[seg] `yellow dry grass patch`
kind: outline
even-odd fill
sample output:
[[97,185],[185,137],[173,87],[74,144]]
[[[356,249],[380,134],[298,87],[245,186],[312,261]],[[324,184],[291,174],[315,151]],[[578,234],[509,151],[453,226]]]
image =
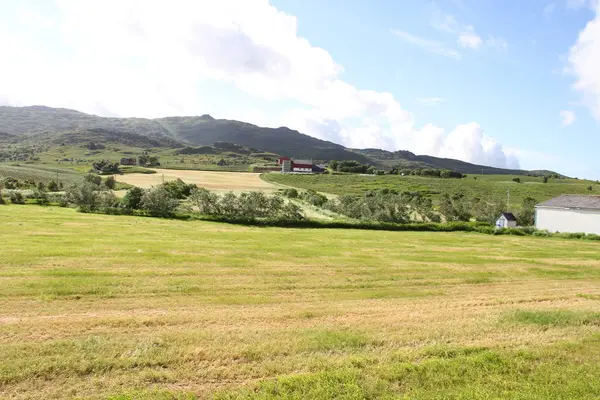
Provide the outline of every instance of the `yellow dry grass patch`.
[[167,169],[156,169],[156,174],[147,174],[135,173],[116,176],[118,181],[144,188],[149,188],[161,184],[164,178],[164,182],[180,179],[189,184],[196,184],[197,186],[216,191],[221,190],[225,191],[230,190],[234,191],[249,190],[273,191],[277,189],[276,185],[263,181],[258,173],[229,172],[209,171],[175,170]]

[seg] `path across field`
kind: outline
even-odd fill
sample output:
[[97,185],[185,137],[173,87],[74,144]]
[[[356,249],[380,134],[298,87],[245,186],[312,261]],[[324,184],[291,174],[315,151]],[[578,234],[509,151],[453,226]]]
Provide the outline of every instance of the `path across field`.
[[226,191],[257,190],[270,192],[277,189],[276,185],[263,181],[258,173],[225,172],[213,171],[180,170],[162,169],[155,169],[157,174],[150,174],[134,173],[117,176],[118,181],[144,188],[149,188],[160,184],[164,181],[170,181],[180,179],[189,184],[195,184],[200,187],[215,191],[221,190]]

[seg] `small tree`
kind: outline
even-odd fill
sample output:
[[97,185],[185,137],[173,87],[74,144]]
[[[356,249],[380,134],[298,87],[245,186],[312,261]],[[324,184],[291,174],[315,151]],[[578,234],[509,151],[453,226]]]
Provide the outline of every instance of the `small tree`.
[[593,191],[593,187],[591,185],[587,187],[588,192],[589,191]]
[[521,183],[521,181],[520,177],[516,177],[512,179],[512,181],[517,183]]
[[109,176],[105,179],[104,184],[108,189],[114,189],[116,185],[116,179],[113,177],[115,176]]
[[12,204],[24,204],[25,202],[25,200],[23,196],[20,192],[12,192],[10,196],[10,200]]
[[50,202],[47,194],[44,190],[36,189],[34,192],[34,197],[39,205],[48,205]]
[[96,210],[98,207],[98,186],[88,181],[86,181],[79,185],[73,185],[67,189],[67,198],[68,202],[77,206],[83,212],[90,212]]
[[141,208],[153,216],[164,217],[168,217],[173,215],[179,204],[177,200],[163,187],[157,187],[150,190],[144,194],[141,200]]
[[2,196],[2,190],[4,189],[4,185],[2,181],[0,181],[0,204],[5,204],[4,200]]
[[142,198],[145,194],[145,190],[138,187],[134,187],[128,190],[126,194],[122,199],[120,203],[121,207],[122,207],[128,210],[133,210],[140,209],[141,207]]
[[92,173],[87,173],[84,177],[84,181],[92,184],[96,186],[100,186],[102,182],[102,179],[100,175]]
[[216,215],[220,214],[219,198],[217,194],[211,192],[204,188],[197,188],[191,193],[190,198],[191,202],[196,206],[201,214],[208,215]]
[[37,190],[42,192],[46,190],[46,188],[43,182],[40,181],[37,185]]
[[517,215],[517,219],[519,224],[525,226],[530,226],[534,224],[535,214],[535,206],[538,202],[537,200],[531,197],[526,197],[522,203],[521,209]]
[[47,190],[50,192],[57,192],[59,189],[58,184],[53,180],[49,182],[47,186]]
[[549,178],[547,177],[549,176],[544,176],[543,179],[543,183],[548,183]]

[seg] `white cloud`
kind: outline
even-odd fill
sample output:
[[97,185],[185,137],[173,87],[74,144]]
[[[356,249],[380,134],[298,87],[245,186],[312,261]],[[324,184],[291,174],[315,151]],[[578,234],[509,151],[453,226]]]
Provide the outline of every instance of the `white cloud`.
[[455,50],[451,48],[446,46],[443,42],[432,40],[424,38],[399,30],[392,30],[392,33],[397,37],[410,44],[415,45],[429,52],[441,55],[448,57],[458,59],[462,56]]
[[496,48],[506,48],[508,44],[505,39],[498,37],[490,36],[485,42],[472,25],[464,25],[458,22],[453,15],[443,13],[437,6],[434,10],[431,21],[431,26],[440,31],[455,35],[457,39],[457,42],[460,47],[475,50],[485,47]]
[[[298,36],[296,18],[277,9],[264,0],[174,0],[168,3],[133,0],[109,0],[101,1],[58,0],[44,2],[44,11],[24,2],[14,3],[32,23],[12,23],[14,15],[0,16],[0,62],[3,72],[0,76],[0,98],[4,103],[21,105],[40,104],[72,108],[102,115],[153,117],[172,115],[198,115],[211,111],[203,108],[216,93],[197,90],[204,84],[212,82],[227,86],[234,95],[240,92],[274,106],[266,111],[250,108],[231,117],[273,126],[285,125],[302,132],[353,147],[378,147],[390,150],[405,149],[502,167],[516,165],[509,153],[475,123],[459,126],[450,133],[432,125],[417,128],[413,114],[403,108],[391,93],[360,89],[341,79],[342,68],[327,51]],[[396,36],[427,51],[458,59],[459,52],[439,43],[395,30]]]
[[600,5],[596,5],[596,15],[594,19],[588,23],[580,33],[576,43],[571,48],[569,52],[567,71],[575,76],[575,82],[573,87],[582,94],[584,104],[588,106],[594,116],[600,121]]
[[480,36],[476,34],[472,26],[468,26],[464,31],[459,34],[458,38],[458,42],[461,47],[476,49],[480,48],[483,42]]
[[440,97],[428,97],[426,98],[419,98],[418,101],[426,105],[431,106],[435,106],[440,104],[444,102],[445,100],[444,98]]
[[572,125],[576,120],[576,116],[573,111],[567,110],[563,110],[559,112],[559,116],[560,116],[562,125],[566,127]]

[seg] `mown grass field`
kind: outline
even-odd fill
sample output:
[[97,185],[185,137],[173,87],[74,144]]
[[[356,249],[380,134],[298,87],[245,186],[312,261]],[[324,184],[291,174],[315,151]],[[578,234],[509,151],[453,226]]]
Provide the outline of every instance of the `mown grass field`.
[[[487,199],[495,197],[505,199],[510,189],[511,205],[519,206],[524,198],[529,197],[542,201],[564,194],[594,194],[600,192],[600,184],[590,181],[571,179],[550,179],[548,183],[543,183],[542,178],[534,177],[520,176],[521,183],[512,182],[513,175],[471,175],[463,179],[446,179],[426,177],[389,175],[379,176],[367,176],[355,174],[337,175],[310,175],[269,173],[262,176],[265,181],[306,189],[311,189],[321,192],[340,195],[345,194],[362,194],[370,190],[385,188],[394,189],[400,191],[417,191],[428,194],[437,199],[440,193],[462,191],[469,196]],[[592,191],[587,190],[592,185]]]
[[144,188],[160,185],[164,180],[165,182],[180,179],[189,184],[193,184],[211,190],[249,190],[272,191],[276,190],[277,186],[261,179],[259,174],[253,173],[213,171],[178,170],[174,169],[152,169],[156,171],[156,174],[138,173],[130,173],[116,176],[118,182],[122,182]]
[[371,399],[388,398],[427,399],[595,399],[600,397],[600,245],[594,242],[538,238],[500,237],[473,234],[255,228],[224,224],[85,214],[70,209],[0,205],[0,399],[184,399],[207,398]]

